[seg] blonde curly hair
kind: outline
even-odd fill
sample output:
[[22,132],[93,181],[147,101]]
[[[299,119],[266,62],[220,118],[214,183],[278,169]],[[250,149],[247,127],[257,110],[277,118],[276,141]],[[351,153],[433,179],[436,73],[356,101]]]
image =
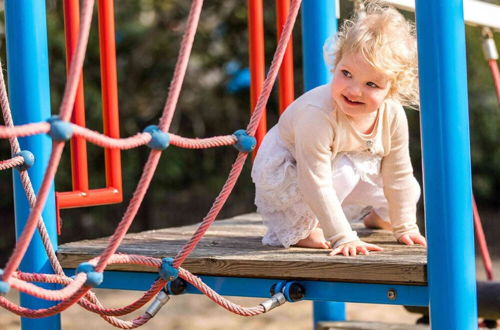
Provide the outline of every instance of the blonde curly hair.
[[418,106],[419,100],[418,86],[417,49],[414,25],[408,21],[395,9],[386,5],[379,1],[371,1],[365,1],[365,11],[357,13],[351,20],[345,20],[337,35],[329,40],[324,46],[324,54],[326,62],[333,69],[345,55],[355,53],[360,54],[375,68],[391,77],[391,87],[388,96],[399,101],[404,106]]

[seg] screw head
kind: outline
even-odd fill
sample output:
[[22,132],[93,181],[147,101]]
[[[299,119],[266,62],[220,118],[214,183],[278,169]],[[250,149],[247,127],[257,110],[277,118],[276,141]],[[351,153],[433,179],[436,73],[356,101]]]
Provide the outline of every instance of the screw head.
[[397,296],[396,290],[394,289],[389,289],[387,292],[387,298],[391,300],[395,300]]

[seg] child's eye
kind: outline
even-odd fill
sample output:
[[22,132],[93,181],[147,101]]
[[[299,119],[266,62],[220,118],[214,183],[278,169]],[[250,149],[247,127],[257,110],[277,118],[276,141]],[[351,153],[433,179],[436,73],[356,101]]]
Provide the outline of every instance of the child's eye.
[[368,85],[370,87],[374,88],[378,88],[378,85],[372,82],[367,82],[366,85]]
[[348,78],[352,77],[351,73],[350,72],[346,70],[342,70],[343,75]]

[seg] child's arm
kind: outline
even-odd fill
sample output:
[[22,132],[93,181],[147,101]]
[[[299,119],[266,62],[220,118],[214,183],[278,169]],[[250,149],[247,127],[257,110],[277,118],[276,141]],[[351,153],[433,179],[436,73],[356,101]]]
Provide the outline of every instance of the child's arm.
[[425,239],[420,233],[416,221],[416,207],[420,194],[420,186],[414,177],[409,152],[409,146],[408,125],[406,116],[402,107],[398,104],[393,103],[392,106],[397,106],[395,117],[391,125],[391,134],[390,153],[383,158],[381,172],[383,177],[384,187],[384,193],[388,201],[389,207],[389,213],[394,235],[398,241],[409,245],[416,244],[425,245]]
[[310,106],[297,115],[293,122],[294,142],[294,153],[297,163],[298,186],[304,200],[318,219],[326,239],[336,245],[359,240],[356,233],[351,227],[343,212],[342,207],[332,183],[332,144],[334,140],[334,130],[335,124],[332,120],[331,116],[320,109]]

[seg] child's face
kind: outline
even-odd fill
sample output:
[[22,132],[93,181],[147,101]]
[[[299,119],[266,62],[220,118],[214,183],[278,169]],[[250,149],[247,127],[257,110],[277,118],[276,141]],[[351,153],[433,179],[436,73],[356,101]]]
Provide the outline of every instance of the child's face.
[[334,71],[334,76],[332,84],[332,96],[338,108],[344,113],[354,119],[362,119],[363,116],[368,116],[376,111],[387,96],[391,86],[390,77],[372,66],[360,54],[354,53],[344,55],[337,65]]

